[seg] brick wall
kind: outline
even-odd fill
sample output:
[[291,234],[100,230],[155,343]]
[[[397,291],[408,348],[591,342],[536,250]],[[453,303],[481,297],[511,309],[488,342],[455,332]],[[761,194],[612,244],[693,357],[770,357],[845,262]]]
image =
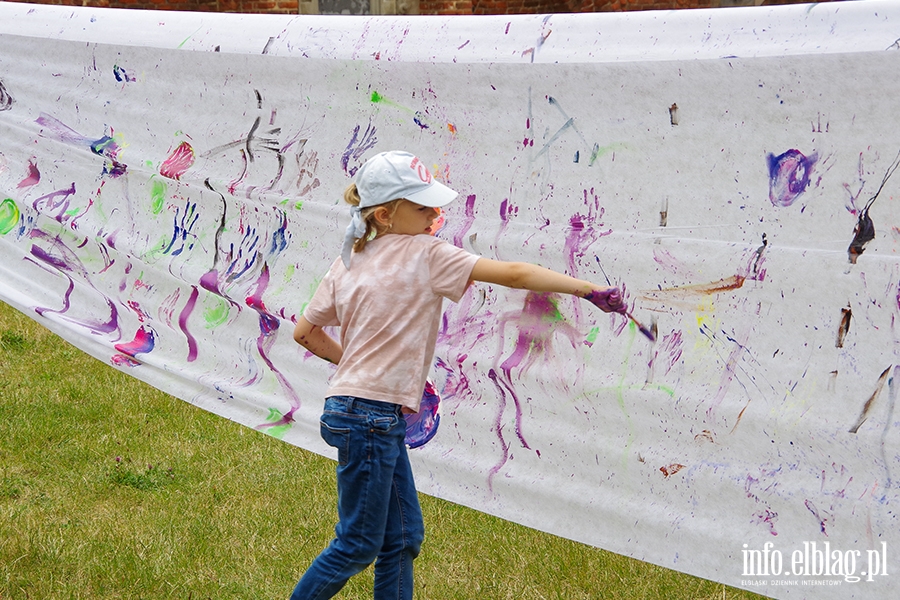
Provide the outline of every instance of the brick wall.
[[[511,14],[534,14],[625,11],[660,9],[703,8],[763,4],[788,4],[805,2],[809,0],[419,0],[419,14],[443,15],[464,14],[468,15]],[[30,3],[75,6],[217,12],[298,14],[298,0],[41,0],[10,0]]]
[[42,4],[72,6],[88,6],[92,7],[188,11],[215,12],[258,13],[287,14],[298,14],[298,0],[43,0],[39,1],[31,0],[8,0],[36,4]]

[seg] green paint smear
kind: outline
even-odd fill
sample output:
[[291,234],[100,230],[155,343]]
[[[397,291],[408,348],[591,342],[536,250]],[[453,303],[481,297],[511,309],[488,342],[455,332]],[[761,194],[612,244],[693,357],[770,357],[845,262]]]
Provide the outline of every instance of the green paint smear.
[[6,198],[0,205],[0,235],[5,235],[14,229],[20,218],[20,210],[14,201],[10,198]]
[[615,143],[601,148],[597,143],[592,150],[589,162],[589,166],[592,166],[601,157],[613,151],[626,148],[625,144],[619,143]]
[[586,341],[591,344],[595,343],[599,333],[599,327],[596,326],[591,329],[586,338]]
[[[291,426],[290,422],[283,424],[265,428],[261,431],[277,439],[282,439]],[[270,407],[267,422],[272,423],[280,421],[283,416],[279,411]]]
[[415,111],[412,109],[402,105],[380,94],[374,90],[370,97],[371,103],[382,104],[403,110],[411,114],[415,114]]
[[229,303],[223,299],[214,296],[210,296],[205,307],[203,314],[208,329],[212,329],[222,325],[228,320],[230,309]]
[[149,261],[153,261],[160,260],[164,255],[164,251],[172,237],[160,237],[158,242],[154,245],[142,256],[142,260]]
[[152,183],[151,193],[152,205],[152,210],[153,214],[157,215],[161,213],[163,209],[165,201],[167,189],[166,183],[160,180],[154,180]]
[[189,36],[182,41],[177,47],[177,49],[180,49],[195,35],[203,28],[202,26],[199,28]]

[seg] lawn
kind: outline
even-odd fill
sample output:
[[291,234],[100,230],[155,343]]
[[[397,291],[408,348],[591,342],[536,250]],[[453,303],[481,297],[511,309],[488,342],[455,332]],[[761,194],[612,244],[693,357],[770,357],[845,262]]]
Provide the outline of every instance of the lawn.
[[[330,540],[335,517],[334,462],[191,406],[88,356],[12,308],[0,305],[0,600],[141,599],[281,599],[287,597],[303,569]],[[527,528],[426,495],[421,497],[428,535],[417,565],[416,599],[592,599],[659,600],[748,599],[761,597]],[[338,597],[350,600],[371,597],[371,569],[351,580]]]

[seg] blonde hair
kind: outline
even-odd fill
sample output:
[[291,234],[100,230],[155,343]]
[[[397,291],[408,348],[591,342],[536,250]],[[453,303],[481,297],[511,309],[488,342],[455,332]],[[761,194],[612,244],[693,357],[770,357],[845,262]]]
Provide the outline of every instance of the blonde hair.
[[[361,209],[360,216],[366,227],[365,233],[362,237],[355,240],[353,246],[354,252],[361,252],[365,247],[368,241],[388,231],[391,227],[380,224],[375,217],[375,212],[380,208],[387,208],[389,215],[392,219],[402,199],[396,199],[386,203]],[[344,195],[344,201],[353,206],[359,206],[361,200],[355,183],[351,183],[345,190]]]

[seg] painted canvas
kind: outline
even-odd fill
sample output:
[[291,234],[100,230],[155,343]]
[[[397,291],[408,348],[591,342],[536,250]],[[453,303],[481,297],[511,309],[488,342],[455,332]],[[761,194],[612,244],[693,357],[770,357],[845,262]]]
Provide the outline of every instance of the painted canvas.
[[412,453],[421,490],[523,524],[685,572],[780,598],[891,598],[898,562],[900,329],[900,138],[895,96],[900,5],[894,1],[630,15],[568,15],[446,19],[191,15],[0,4],[0,199],[0,297],[105,363],[203,408],[290,443],[330,456],[317,430],[330,368],[293,342],[290,331],[340,247],[349,214],[341,192],[368,156],[400,148],[422,157],[434,177],[460,192],[436,235],[483,257],[535,263],[626,291],[632,320],[572,298],[474,284],[459,303],[445,305],[432,377],[441,427]]

